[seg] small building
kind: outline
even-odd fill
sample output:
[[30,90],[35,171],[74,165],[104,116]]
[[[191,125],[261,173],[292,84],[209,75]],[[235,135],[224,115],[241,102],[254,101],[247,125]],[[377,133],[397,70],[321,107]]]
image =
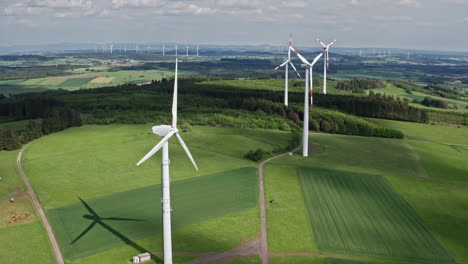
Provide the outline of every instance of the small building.
[[147,252],[145,253],[143,253],[133,257],[133,263],[141,263],[151,260],[151,255]]

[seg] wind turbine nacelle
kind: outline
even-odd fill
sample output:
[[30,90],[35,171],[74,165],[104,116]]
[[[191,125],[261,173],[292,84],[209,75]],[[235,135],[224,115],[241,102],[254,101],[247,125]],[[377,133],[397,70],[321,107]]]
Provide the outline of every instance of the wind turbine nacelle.
[[152,132],[157,135],[163,137],[167,135],[170,131],[172,128],[171,126],[167,125],[160,125],[158,126],[153,126],[152,128]]

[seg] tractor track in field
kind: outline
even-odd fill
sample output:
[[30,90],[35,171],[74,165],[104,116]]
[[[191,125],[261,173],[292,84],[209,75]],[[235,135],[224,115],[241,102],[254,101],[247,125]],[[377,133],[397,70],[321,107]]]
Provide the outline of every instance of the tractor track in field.
[[262,264],[269,264],[270,260],[268,246],[267,232],[266,215],[264,180],[263,168],[265,164],[273,160],[298,151],[302,146],[302,144],[291,151],[275,156],[263,161],[258,165],[259,185],[260,210],[261,214],[261,230],[260,235],[250,242],[243,245],[243,246],[227,251],[220,253],[183,252],[174,252],[175,255],[183,255],[202,256],[185,264],[194,264],[207,263],[225,260],[237,256],[244,256],[259,255],[262,262]]
[[45,227],[56,258],[58,264],[64,264],[63,256],[62,255],[56,239],[51,226],[48,221],[46,217],[45,213],[34,192],[31,185],[22,168],[21,164],[21,160],[24,150],[30,145],[28,144],[22,148],[17,157],[17,167],[20,174],[22,178],[28,189],[28,192],[32,199],[35,207],[37,210]]

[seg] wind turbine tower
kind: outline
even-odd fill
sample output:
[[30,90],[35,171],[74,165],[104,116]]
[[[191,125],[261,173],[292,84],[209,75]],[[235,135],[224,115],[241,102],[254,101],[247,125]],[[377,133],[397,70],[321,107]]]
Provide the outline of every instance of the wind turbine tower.
[[110,47],[110,52],[112,55],[113,51],[113,44],[111,44]]
[[172,126],[168,125],[161,125],[152,127],[153,134],[163,137],[160,142],[143,157],[137,164],[138,167],[140,165],[156,153],[162,148],[162,198],[163,224],[163,237],[164,259],[164,264],[172,264],[172,246],[171,223],[170,187],[169,166],[170,162],[169,157],[169,140],[174,136],[175,136],[185,151],[197,171],[199,170],[188,148],[182,138],[179,134],[179,130],[177,128],[177,86],[178,62],[176,57],[173,101],[172,110]]
[[196,50],[196,56],[199,57],[199,46],[197,43]]
[[186,46],[186,55],[188,58],[189,54],[189,48],[187,44]]
[[[309,94],[310,96],[310,104],[313,105],[313,86],[312,71],[313,67],[316,63],[327,51],[327,50],[322,51],[319,55],[316,56],[312,62],[307,61],[300,53],[291,46],[290,48],[299,58],[304,64],[302,66],[306,68],[306,76],[304,96],[304,110],[303,133],[303,156],[306,157],[308,156],[308,148],[309,126]],[[310,91],[309,89],[310,86]]]
[[162,55],[165,56],[165,44],[163,44],[162,49]]
[[175,56],[178,56],[178,47],[179,46],[175,45]]

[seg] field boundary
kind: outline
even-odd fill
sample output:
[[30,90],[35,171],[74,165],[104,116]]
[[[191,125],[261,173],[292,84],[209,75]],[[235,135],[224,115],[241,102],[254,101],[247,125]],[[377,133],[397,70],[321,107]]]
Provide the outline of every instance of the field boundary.
[[56,258],[58,264],[64,264],[63,256],[62,255],[56,239],[50,224],[47,219],[44,211],[37,198],[31,185],[22,168],[21,164],[21,160],[23,153],[27,148],[31,144],[27,144],[26,146],[22,148],[17,157],[17,167],[20,174],[28,189],[28,191],[33,201],[35,207],[39,213],[40,216],[46,230]]

